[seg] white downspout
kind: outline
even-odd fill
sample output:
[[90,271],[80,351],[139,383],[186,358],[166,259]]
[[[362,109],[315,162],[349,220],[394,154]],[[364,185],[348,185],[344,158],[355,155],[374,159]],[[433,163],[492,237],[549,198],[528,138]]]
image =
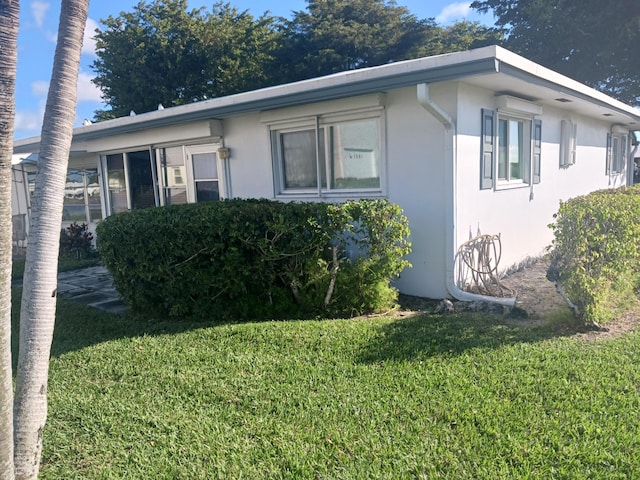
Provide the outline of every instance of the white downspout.
[[432,100],[429,95],[429,86],[425,83],[417,84],[417,96],[419,104],[445,126],[445,183],[446,193],[449,200],[446,204],[445,219],[445,250],[446,272],[446,286],[449,293],[456,299],[462,301],[482,301],[495,303],[508,306],[515,306],[516,297],[508,298],[502,298],[471,293],[462,290],[455,284],[454,275],[456,252],[457,198],[457,157],[455,149],[456,131],[455,123],[448,113]]

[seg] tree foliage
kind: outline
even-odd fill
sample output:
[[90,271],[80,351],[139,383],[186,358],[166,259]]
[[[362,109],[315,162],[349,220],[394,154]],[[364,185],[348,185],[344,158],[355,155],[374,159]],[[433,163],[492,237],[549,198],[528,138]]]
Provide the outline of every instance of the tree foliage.
[[307,0],[308,5],[306,11],[295,11],[292,20],[284,22],[285,39],[279,55],[283,59],[289,59],[281,64],[289,67],[282,80],[295,80],[314,77],[352,69],[367,67],[428,55],[431,51],[430,45],[435,37],[437,29],[433,19],[420,20],[404,7],[397,6],[394,1],[380,0]]
[[477,47],[496,43],[502,39],[500,31],[472,22],[458,22],[448,27],[437,26],[433,18],[419,19],[403,6],[398,6],[394,0],[307,0],[307,10],[295,12],[293,18],[285,24],[284,46],[280,51],[280,57],[284,60],[281,64],[288,66],[288,74],[281,76],[280,81],[299,80],[349,70],[386,64],[393,62]]
[[168,107],[278,84],[349,70],[497,43],[503,38],[498,30],[470,22],[459,22],[449,27],[440,27],[431,19],[420,19],[391,0],[308,0],[307,10],[294,12],[291,20],[264,15],[257,19],[245,12],[239,12],[228,4],[216,3],[208,14],[204,9],[188,10],[186,0],[155,0],[138,3],[131,12],[103,20],[106,28],[97,34],[98,57],[93,66],[96,76],[94,81],[102,91],[104,100],[112,109],[97,113],[98,120],[127,115],[131,110],[140,113],[157,109],[159,102]]
[[640,105],[640,64],[636,52],[640,39],[640,3],[636,0],[612,0],[605,2],[598,0],[558,0],[553,2],[546,0],[476,0],[471,4],[472,8],[485,13],[492,9],[497,20],[496,24],[506,32],[505,47],[543,65],[589,85],[630,104]]
[[99,119],[128,115],[131,110],[139,113],[154,110],[160,105],[173,106],[239,92],[263,86],[266,80],[265,65],[271,60],[277,37],[272,18],[265,16],[256,19],[245,11],[241,12],[227,4],[215,3],[209,13],[204,8],[188,10],[187,0],[155,0],[151,3],[141,2],[134,6],[132,12],[123,12],[117,17],[109,16],[104,22],[106,28],[96,34],[97,58],[92,65],[96,75],[94,82],[101,90],[110,110],[96,113]]

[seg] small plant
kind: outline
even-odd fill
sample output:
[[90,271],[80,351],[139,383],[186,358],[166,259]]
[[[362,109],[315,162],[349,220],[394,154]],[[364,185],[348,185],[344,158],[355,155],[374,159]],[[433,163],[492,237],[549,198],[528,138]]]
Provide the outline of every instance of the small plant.
[[88,225],[85,223],[79,224],[74,221],[71,225],[61,230],[60,241],[60,256],[63,258],[80,260],[89,257],[93,254],[94,250],[93,243],[93,235],[88,229]]

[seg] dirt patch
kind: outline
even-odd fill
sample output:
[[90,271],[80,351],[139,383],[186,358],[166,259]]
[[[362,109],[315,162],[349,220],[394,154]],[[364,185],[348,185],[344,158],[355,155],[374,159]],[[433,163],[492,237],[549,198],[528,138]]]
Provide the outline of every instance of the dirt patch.
[[[539,325],[556,317],[569,318],[574,314],[564,299],[557,291],[554,283],[546,279],[548,264],[548,259],[544,258],[536,261],[518,271],[507,276],[501,280],[501,284],[509,290],[514,292],[518,314],[517,318],[518,324],[529,327]],[[600,339],[613,338],[638,329],[640,325],[640,305],[600,328],[577,326],[572,336],[585,341],[592,341]],[[439,301],[422,299],[414,297],[401,296],[400,302],[401,306],[400,315],[407,315],[415,313],[434,312],[439,305]],[[523,319],[522,312],[526,312]],[[507,314],[507,318],[513,317]]]
[[[546,274],[549,263],[547,259],[543,258],[523,269],[504,278],[503,283],[516,292],[516,305],[527,312],[531,320],[544,322],[549,319],[549,315],[566,313],[568,315],[573,315],[572,311],[565,300],[557,291],[554,283],[547,280]],[[640,307],[636,307],[600,328],[595,327],[579,327],[574,336],[580,339],[588,341],[609,338],[613,338],[637,329],[640,323]]]
[[516,301],[516,305],[526,311],[531,319],[538,320],[544,320],[552,313],[560,311],[565,311],[570,312],[571,310],[567,303],[557,291],[554,283],[547,280],[546,275],[548,264],[547,259],[541,259],[516,272],[509,275],[500,281],[503,285],[515,292]]

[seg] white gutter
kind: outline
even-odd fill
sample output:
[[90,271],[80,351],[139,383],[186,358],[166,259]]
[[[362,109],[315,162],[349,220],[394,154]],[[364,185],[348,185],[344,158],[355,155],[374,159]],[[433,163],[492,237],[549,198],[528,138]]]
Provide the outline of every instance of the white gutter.
[[481,301],[495,303],[511,307],[515,305],[516,297],[505,298],[481,295],[463,291],[455,284],[454,273],[456,252],[457,198],[457,156],[455,150],[456,130],[455,123],[448,113],[432,100],[429,95],[429,85],[425,83],[417,84],[417,96],[419,104],[438,120],[445,128],[445,161],[447,166],[445,176],[446,193],[449,200],[446,204],[445,221],[445,250],[446,272],[446,287],[449,293],[456,299],[462,301]]

